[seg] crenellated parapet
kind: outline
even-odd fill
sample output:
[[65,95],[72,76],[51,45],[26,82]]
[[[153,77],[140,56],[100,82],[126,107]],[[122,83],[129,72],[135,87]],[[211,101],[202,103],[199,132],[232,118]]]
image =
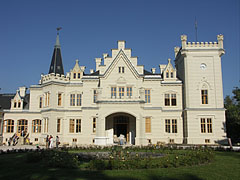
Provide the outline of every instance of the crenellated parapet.
[[218,42],[187,42],[187,37],[186,35],[182,35],[181,37],[182,45],[182,49],[191,48],[216,48],[223,49],[223,34],[222,36],[221,34],[217,36],[217,38]]
[[66,83],[67,81],[68,83],[70,78],[65,76],[66,75],[63,75],[51,73],[52,74],[42,75],[41,76],[41,81],[40,79],[39,84],[44,84],[52,81]]

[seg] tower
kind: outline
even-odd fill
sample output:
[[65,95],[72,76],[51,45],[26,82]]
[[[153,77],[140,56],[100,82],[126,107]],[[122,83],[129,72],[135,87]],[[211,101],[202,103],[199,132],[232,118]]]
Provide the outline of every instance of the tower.
[[[55,43],[54,50],[52,58],[51,63],[49,70],[49,74],[53,73],[56,74],[64,75],[64,71],[62,61],[61,51],[59,37],[59,32],[58,33],[57,31],[56,45]],[[59,28],[57,28],[58,31],[61,29]]]
[[190,144],[204,144],[208,143],[212,144],[219,143],[218,141],[226,136],[224,127],[225,123],[225,111],[223,101],[222,75],[221,66],[221,57],[225,52],[223,48],[223,35],[217,35],[218,42],[200,42],[187,42],[187,36],[182,34],[181,38],[182,44],[181,48],[176,47],[175,52],[176,56],[175,63],[177,70],[177,77],[183,81],[183,115],[184,121],[183,125],[184,129],[184,142]]

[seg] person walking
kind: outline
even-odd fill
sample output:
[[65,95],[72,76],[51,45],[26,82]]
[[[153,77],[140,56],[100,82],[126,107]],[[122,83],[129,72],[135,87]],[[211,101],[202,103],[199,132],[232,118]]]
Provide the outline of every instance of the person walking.
[[57,149],[60,143],[59,138],[60,137],[56,136],[56,147]]

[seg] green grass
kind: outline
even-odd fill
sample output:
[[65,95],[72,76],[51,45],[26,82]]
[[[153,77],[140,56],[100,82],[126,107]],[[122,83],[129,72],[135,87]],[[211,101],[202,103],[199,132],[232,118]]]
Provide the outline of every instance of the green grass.
[[74,180],[81,179],[107,179],[105,180],[118,179],[126,180],[131,179],[164,179],[168,180],[179,179],[187,180],[198,179],[207,179],[222,180],[226,179],[237,180],[240,176],[240,152],[216,152],[215,160],[212,163],[198,166],[186,167],[173,168],[169,168],[141,170],[118,170],[96,171],[90,171],[75,169],[69,169],[51,168],[45,167],[43,163],[26,163],[26,154],[18,153],[20,154],[10,154],[0,155],[0,179],[9,179],[13,180],[18,179],[35,179],[39,180],[52,179],[57,179],[61,180],[66,179]]

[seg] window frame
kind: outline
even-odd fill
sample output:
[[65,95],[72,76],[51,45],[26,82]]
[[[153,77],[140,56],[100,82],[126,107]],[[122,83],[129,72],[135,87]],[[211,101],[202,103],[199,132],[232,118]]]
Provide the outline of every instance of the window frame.
[[206,89],[202,89],[201,92],[201,100],[202,104],[208,104],[208,90]]
[[12,119],[8,119],[4,120],[4,132],[7,133],[13,133],[14,131],[14,120]]
[[145,133],[151,133],[151,117],[145,117]]
[[42,120],[40,119],[35,119],[33,120],[32,121],[32,133],[41,133],[42,129]]
[[145,89],[145,103],[151,103],[151,89]]

